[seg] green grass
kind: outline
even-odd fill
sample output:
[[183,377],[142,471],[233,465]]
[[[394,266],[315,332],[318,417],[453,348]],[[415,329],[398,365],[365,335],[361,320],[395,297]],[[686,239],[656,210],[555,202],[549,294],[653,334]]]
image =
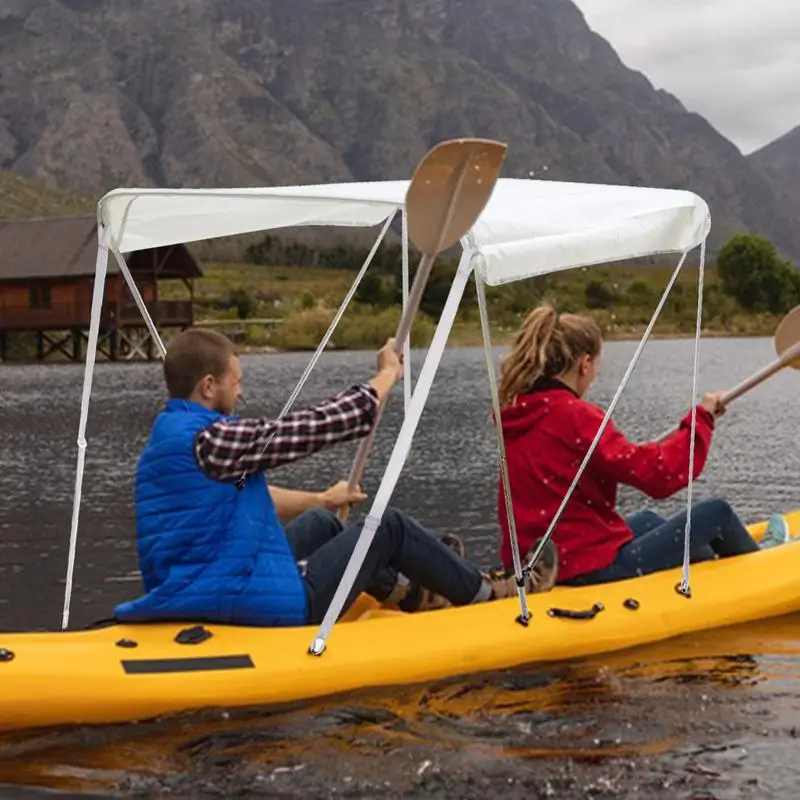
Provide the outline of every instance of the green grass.
[[[220,319],[235,320],[240,314],[248,318],[278,318],[280,323],[242,326],[237,336],[242,344],[283,350],[314,349],[323,335],[355,276],[352,271],[321,268],[281,267],[240,264],[205,264],[205,277],[195,283],[197,320]],[[626,265],[571,270],[500,287],[486,287],[493,339],[498,344],[506,344],[529,310],[543,300],[551,300],[559,310],[592,315],[603,328],[606,339],[637,338],[642,335],[675,266]],[[704,298],[704,335],[772,335],[779,318],[768,314],[746,314],[733,299],[721,292],[713,265],[706,270]],[[401,310],[396,305],[373,306],[352,302],[334,334],[331,347],[349,349],[372,348],[380,345],[395,328]],[[695,330],[698,269],[685,266],[654,330],[655,337],[692,336]],[[450,339],[451,346],[477,345],[482,342],[474,286],[470,283]],[[412,344],[427,347],[435,327],[436,316],[419,315],[412,333]],[[163,284],[162,297],[185,297],[185,290],[178,284]],[[223,328],[236,334],[235,328]]]
[[62,190],[49,188],[10,172],[0,170],[0,219],[31,217],[45,217],[87,213],[93,213],[94,203],[89,199],[77,194]]

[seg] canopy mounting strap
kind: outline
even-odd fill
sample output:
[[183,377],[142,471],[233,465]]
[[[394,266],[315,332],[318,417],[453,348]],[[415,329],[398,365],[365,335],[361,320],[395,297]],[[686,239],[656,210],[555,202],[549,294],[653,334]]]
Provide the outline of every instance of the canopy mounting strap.
[[107,271],[110,229],[98,224],[98,245],[88,339],[77,442],[78,452],[68,556],[68,562],[65,583],[65,591],[62,618],[62,630],[66,630],[69,622],[70,609],[77,544],[77,536],[87,443],[85,437],[88,418],[88,411],[91,392],[102,311],[102,307]]
[[698,284],[698,292],[692,392],[692,402],[689,457],[687,493],[687,516],[685,530],[682,575],[679,592],[688,598],[691,594],[690,583],[691,527],[692,499],[696,427],[696,408],[699,349],[702,327],[703,297],[706,241],[701,243]]
[[486,298],[485,285],[480,271],[476,268],[474,272],[479,312],[483,337],[493,410],[494,426],[497,440],[503,493],[509,528],[513,565],[521,612],[518,621],[525,626],[530,618],[526,597],[525,585],[526,581],[523,575],[511,495],[505,448],[501,422],[501,414],[496,374],[492,352],[491,335]]
[[119,251],[112,247],[111,251],[115,258],[133,298],[142,316],[149,333],[156,345],[162,359],[166,356],[166,348],[151,316],[131,274],[125,259]]
[[552,535],[553,531],[578,484],[609,422],[619,400],[631,376],[656,323],[668,296],[687,258],[688,251],[684,251],[662,295],[651,319],[614,396],[595,436],[571,484],[544,535],[523,570],[523,575],[526,580],[530,577],[532,569]]
[[371,507],[366,517],[356,544],[331,602],[309,648],[309,654],[320,656],[325,652],[327,639],[345,604],[383,517],[411,448],[412,442],[429,394],[462,298],[472,268],[473,250],[464,250],[446,301],[415,385],[410,406],[405,416]]
[[[298,382],[275,421],[280,421],[290,410],[319,360],[341,318],[365,274],[397,213],[396,208],[387,218],[382,229],[372,247],[321,341]],[[267,437],[262,452],[265,453],[275,435],[277,429]],[[242,473],[236,484],[239,490],[243,490],[246,477],[246,473]]]

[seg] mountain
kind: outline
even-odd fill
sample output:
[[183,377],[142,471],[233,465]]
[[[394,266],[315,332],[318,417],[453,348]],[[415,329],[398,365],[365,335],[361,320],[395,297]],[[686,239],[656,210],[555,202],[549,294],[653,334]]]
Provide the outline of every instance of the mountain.
[[146,0],[4,0],[0,9],[0,167],[97,197],[117,185],[224,186],[403,178],[433,143],[456,135],[481,135],[503,139],[511,145],[503,175],[690,188],[702,195],[712,208],[714,246],[739,229],[763,232],[785,253],[800,258],[800,193],[752,162],[701,117],[624,65],[606,41],[590,30],[581,12],[568,0]]
[[770,173],[778,180],[795,190],[800,191],[800,125],[793,130],[750,155],[749,159],[752,164]]

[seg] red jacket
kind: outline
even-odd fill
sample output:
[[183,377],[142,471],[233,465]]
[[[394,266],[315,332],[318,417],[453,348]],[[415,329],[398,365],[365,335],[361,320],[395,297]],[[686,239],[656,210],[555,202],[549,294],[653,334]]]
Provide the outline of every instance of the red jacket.
[[[661,443],[632,444],[609,422],[582,476],[553,533],[560,557],[559,582],[610,566],[620,548],[632,539],[632,533],[616,509],[618,484],[627,484],[654,498],[667,498],[687,485],[691,418],[691,410],[672,434]],[[602,422],[604,411],[580,399],[564,384],[551,381],[543,384],[544,389],[519,397],[514,405],[503,409],[501,415],[516,528],[523,563],[534,542],[545,533],[576,474]],[[693,477],[698,477],[706,462],[714,428],[714,417],[698,405]],[[512,558],[504,496],[501,483],[498,492],[498,513],[502,528],[501,558],[505,567],[511,567]]]

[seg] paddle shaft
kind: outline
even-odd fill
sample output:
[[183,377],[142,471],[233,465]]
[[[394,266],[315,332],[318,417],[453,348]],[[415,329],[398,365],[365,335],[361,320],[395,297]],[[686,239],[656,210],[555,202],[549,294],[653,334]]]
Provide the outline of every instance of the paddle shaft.
[[[724,408],[732,402],[779,372],[800,356],[800,341],[785,350],[780,357],[760,370],[725,393],[720,400],[720,406]],[[660,443],[674,433],[675,428],[663,434],[653,441]]]
[[[401,353],[405,342],[410,333],[413,320],[419,308],[436,256],[425,254],[422,258],[409,293],[408,302],[397,328],[395,338]],[[348,478],[348,488],[352,492],[359,483],[374,440],[374,436],[382,415],[388,397],[384,396],[379,404],[373,426],[368,436],[362,440]],[[347,518],[349,513],[349,506],[341,506],[338,513],[339,519],[344,522]]]
[[726,406],[733,400],[741,396],[753,388],[774,375],[800,356],[800,341],[784,351],[779,358],[730,390],[724,394],[720,401],[720,405]]
[[[406,229],[412,244],[423,255],[395,336],[398,355],[406,344],[436,257],[442,251],[454,245],[470,230],[488,201],[497,179],[506,151],[506,145],[492,140],[478,139],[458,139],[443,143],[432,149],[417,167],[406,195]],[[359,484],[387,398],[380,400],[372,430],[361,443],[346,483],[351,494]],[[338,509],[339,520],[345,521],[349,513],[349,504]]]

